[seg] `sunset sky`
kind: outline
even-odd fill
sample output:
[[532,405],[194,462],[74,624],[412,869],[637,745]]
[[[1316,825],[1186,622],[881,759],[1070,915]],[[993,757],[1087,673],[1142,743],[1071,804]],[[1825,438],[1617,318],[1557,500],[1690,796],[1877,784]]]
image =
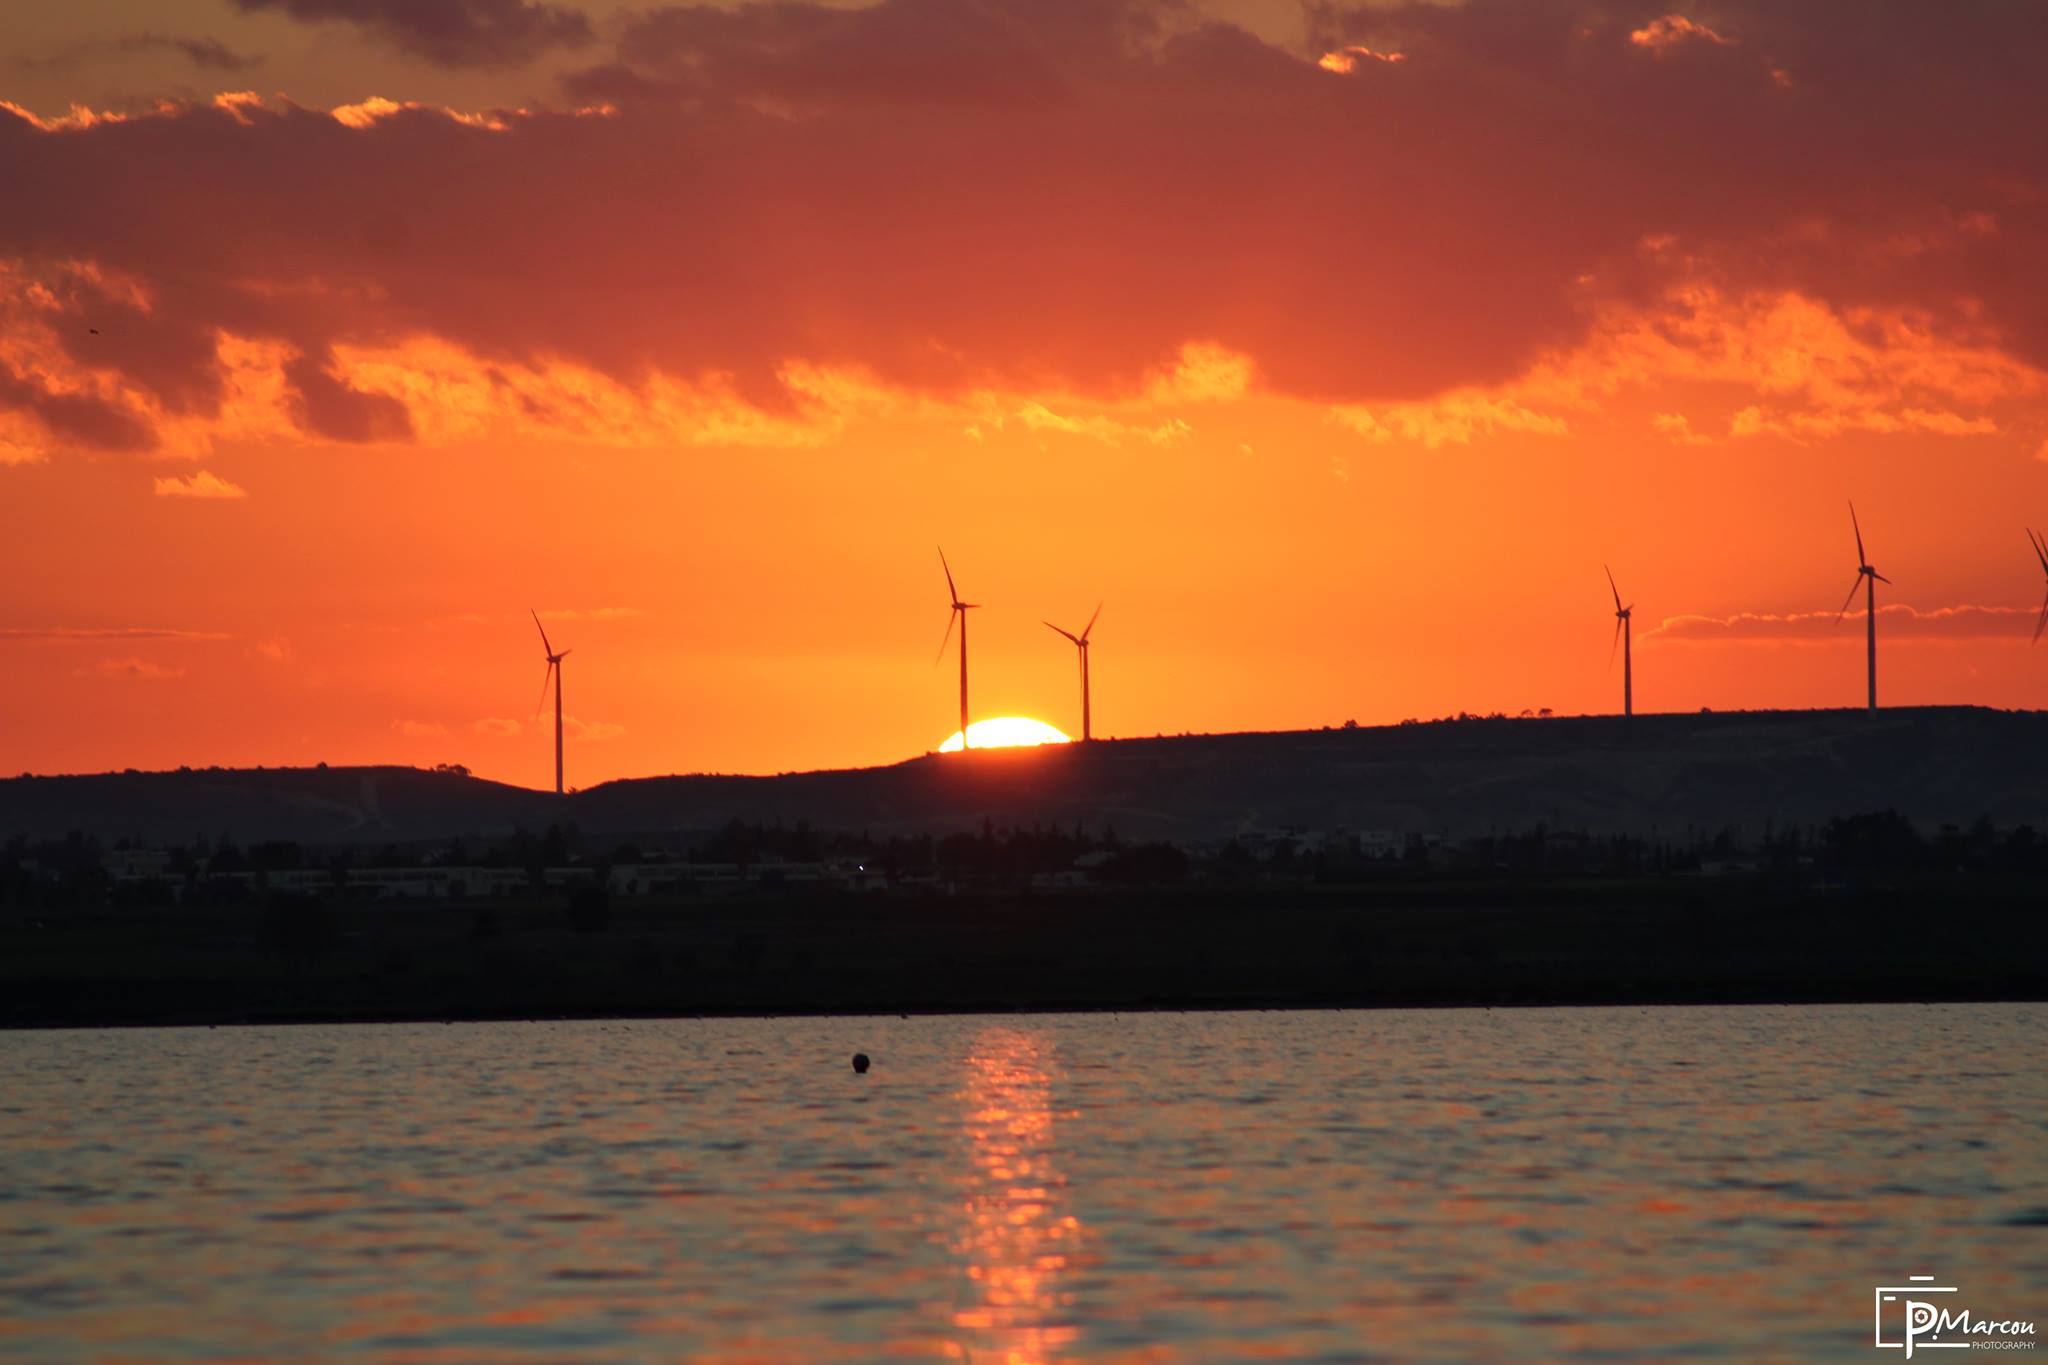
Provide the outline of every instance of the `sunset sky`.
[[947,613],[942,544],[973,613],[974,710],[1080,727],[1074,651],[1040,620],[1077,630],[1095,606],[1094,715],[1098,735],[1290,728],[1527,708],[1619,709],[1605,562],[1635,607],[1639,710],[1860,705],[1864,628],[1835,616],[1857,573],[1850,498],[1879,571],[1882,701],[2048,706],[2048,644],[2031,645],[2045,580],[2024,532],[2048,514],[2048,3],[1718,3],[964,0],[686,5],[465,0],[77,0],[0,9],[0,647],[10,697],[0,772],[439,761],[536,787],[553,780],[536,607],[566,665],[570,785],[673,771],[765,772],[893,761],[934,748],[956,728],[954,664],[933,665]]

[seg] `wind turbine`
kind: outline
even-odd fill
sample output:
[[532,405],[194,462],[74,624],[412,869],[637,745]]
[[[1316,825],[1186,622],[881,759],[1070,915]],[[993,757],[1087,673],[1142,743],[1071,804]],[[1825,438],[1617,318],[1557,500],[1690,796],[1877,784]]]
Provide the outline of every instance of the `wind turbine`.
[[980,605],[961,601],[941,547],[939,551],[948,586],[950,606],[948,623],[938,656],[942,660],[956,618],[959,624],[961,639],[959,650],[960,685],[960,729],[963,751],[970,747],[968,732],[969,722],[967,633],[967,612]]
[[1101,602],[1080,635],[1076,635],[1046,621],[1047,627],[1072,642],[1077,648],[1080,668],[1083,724],[1083,742],[1092,739],[1089,674],[1089,636],[1102,608]]
[[[1615,616],[1617,621],[1615,643],[1621,646],[1624,660],[1624,718],[1632,717],[1632,603],[1627,606],[1623,606],[1610,569],[1603,565],[1609,578],[1615,606]],[[1610,670],[1614,649],[1611,644],[1610,653]]]
[[[2029,527],[2028,532],[2030,543],[2040,561],[2044,576],[2048,576],[2048,539]],[[2033,639],[2037,644],[2044,630],[2048,628],[2048,598],[2044,598],[2042,610]]]
[[560,796],[564,791],[562,684],[560,663],[569,651],[554,652],[537,613],[532,612],[543,642],[546,665],[539,705],[536,709],[536,717],[546,701],[550,674],[555,686],[554,744],[555,752],[555,791]]
[[1859,585],[1866,591],[1868,683],[1868,709],[1874,713],[1877,709],[1877,657],[1876,653],[1874,588],[1876,582],[1892,583],[1870,564],[1860,535],[1860,525],[1857,521],[1852,501],[1850,505],[1859,558],[1858,576],[1838,616],[1838,623],[1845,616]]

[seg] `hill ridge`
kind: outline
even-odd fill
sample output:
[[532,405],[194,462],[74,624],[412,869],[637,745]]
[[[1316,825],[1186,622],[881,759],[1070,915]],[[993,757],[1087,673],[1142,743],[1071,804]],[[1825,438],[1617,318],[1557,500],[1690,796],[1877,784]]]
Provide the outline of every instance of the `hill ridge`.
[[1922,706],[1878,711],[1750,711],[1530,718],[1474,717],[1370,727],[1180,735],[905,759],[880,766],[756,775],[692,773],[617,779],[563,797],[457,772],[402,767],[217,768],[0,779],[0,839],[87,835],[107,841],[182,842],[195,836],[328,843],[432,840],[574,823],[587,835],[619,836],[707,830],[733,819],[891,832],[955,829],[982,822],[1114,824],[1123,835],[1197,843],[1259,828],[1384,829],[1455,836],[1543,824],[1606,833],[1823,821],[1832,816],[1895,807],[1927,827],[1988,817],[2003,825],[2048,823],[2048,713]]

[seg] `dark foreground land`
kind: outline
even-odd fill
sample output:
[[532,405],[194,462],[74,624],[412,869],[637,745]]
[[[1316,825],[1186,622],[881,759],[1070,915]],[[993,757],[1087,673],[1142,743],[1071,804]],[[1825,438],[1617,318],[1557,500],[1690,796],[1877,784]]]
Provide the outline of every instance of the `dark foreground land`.
[[[1928,707],[1918,710],[1547,719],[1474,718],[1374,729],[1170,738],[923,758],[886,768],[765,778],[683,777],[611,783],[563,798],[477,780],[458,770],[217,770],[0,781],[0,1025],[1078,1008],[2027,999],[2048,996],[2048,714]],[[376,900],[390,884],[460,873],[462,899]]]
[[429,906],[267,905],[164,913],[93,911],[0,920],[0,1025],[50,1025],[971,1010],[2038,999],[2048,995],[2048,927],[2038,878],[1781,892],[1747,878],[1500,884],[1132,889],[1044,897],[1018,893],[871,899],[834,895],[724,900],[619,902],[575,915],[565,900]]

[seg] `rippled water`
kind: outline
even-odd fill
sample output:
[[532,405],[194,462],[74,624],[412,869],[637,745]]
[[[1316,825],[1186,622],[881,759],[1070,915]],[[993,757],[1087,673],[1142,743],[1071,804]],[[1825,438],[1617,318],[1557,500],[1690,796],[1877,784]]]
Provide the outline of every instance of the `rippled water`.
[[[11,1359],[957,1361],[1871,1359],[1872,1285],[1927,1271],[1987,1306],[2048,1320],[2048,1086],[2041,1006],[1163,1014],[70,1031],[0,1035],[0,1355]],[[847,1066],[856,1048],[876,1058],[865,1078]]]

